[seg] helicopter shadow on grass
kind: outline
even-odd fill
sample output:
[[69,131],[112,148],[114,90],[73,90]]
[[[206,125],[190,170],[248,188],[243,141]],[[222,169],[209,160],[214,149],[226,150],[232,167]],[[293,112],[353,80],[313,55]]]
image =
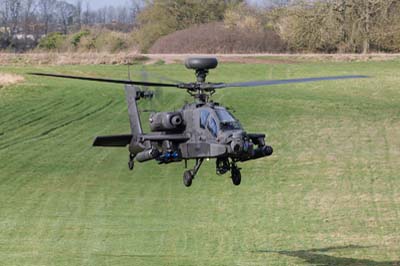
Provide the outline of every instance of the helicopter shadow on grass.
[[259,253],[272,253],[279,254],[287,256],[294,257],[304,260],[305,263],[313,265],[324,266],[396,266],[400,265],[400,261],[376,261],[368,259],[361,259],[341,257],[337,257],[320,253],[326,252],[343,249],[354,249],[369,248],[372,246],[366,246],[349,245],[345,246],[331,247],[317,249],[301,250],[289,251],[285,250],[281,251],[265,250],[258,250],[254,252]]

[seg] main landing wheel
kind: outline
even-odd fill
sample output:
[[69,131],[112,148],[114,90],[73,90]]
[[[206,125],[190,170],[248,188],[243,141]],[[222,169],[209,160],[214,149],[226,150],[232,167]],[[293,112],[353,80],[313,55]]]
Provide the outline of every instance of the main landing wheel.
[[188,170],[184,172],[183,178],[183,182],[186,187],[190,187],[192,183],[192,181],[194,177],[191,171],[192,170]]
[[232,183],[237,186],[240,185],[241,181],[241,173],[239,169],[235,167],[236,168],[232,168],[231,173],[231,175]]

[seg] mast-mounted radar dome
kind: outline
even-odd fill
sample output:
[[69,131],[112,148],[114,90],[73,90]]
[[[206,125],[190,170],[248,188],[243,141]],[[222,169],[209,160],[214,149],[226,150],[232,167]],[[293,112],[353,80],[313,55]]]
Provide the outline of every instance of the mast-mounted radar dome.
[[190,69],[199,70],[204,70],[213,69],[217,67],[218,63],[217,59],[212,57],[205,57],[203,58],[188,58],[185,60],[185,64],[186,68]]
[[206,78],[209,69],[213,69],[217,67],[218,63],[217,59],[212,57],[203,57],[197,58],[191,57],[193,58],[188,58],[185,60],[185,64],[186,68],[195,70],[198,84],[199,83],[205,83]]

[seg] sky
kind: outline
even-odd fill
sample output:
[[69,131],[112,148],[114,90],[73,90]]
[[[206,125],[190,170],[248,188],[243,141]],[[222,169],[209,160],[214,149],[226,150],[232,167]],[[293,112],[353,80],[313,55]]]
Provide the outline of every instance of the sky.
[[[128,5],[128,0],[111,0],[113,1],[107,0],[83,0],[84,4],[85,2],[89,2],[92,9],[97,9],[106,6],[119,6]],[[249,2],[254,4],[255,3],[262,2],[262,0],[246,0]],[[76,2],[76,0],[67,0],[68,3],[75,4]]]
[[[109,6],[118,6],[127,5],[128,1],[126,0],[111,0],[113,1],[107,0],[82,0],[84,7],[86,4],[84,3],[88,2],[90,3],[90,7],[93,9],[102,8],[100,7]],[[68,3],[75,4],[76,2],[76,0],[67,0]]]

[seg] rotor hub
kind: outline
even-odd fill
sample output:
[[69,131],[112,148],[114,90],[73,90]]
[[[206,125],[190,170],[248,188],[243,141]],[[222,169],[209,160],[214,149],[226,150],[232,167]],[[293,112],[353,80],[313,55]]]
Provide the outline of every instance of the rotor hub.
[[202,57],[198,58],[193,57],[185,59],[185,64],[186,68],[195,70],[196,79],[196,83],[191,84],[190,88],[187,88],[188,93],[199,101],[202,102],[207,102],[210,96],[214,93],[214,89],[209,89],[206,82],[206,78],[209,72],[209,69],[213,69],[217,67],[218,63],[217,59],[213,57]]
[[196,73],[194,74],[196,74],[197,82],[201,83],[205,83],[206,79],[206,77],[209,71],[206,69],[196,69]]

